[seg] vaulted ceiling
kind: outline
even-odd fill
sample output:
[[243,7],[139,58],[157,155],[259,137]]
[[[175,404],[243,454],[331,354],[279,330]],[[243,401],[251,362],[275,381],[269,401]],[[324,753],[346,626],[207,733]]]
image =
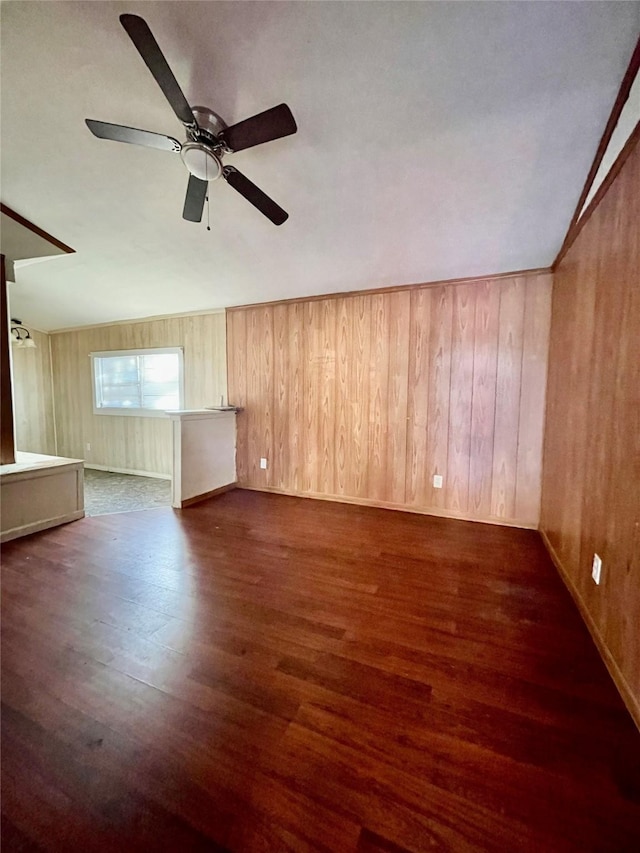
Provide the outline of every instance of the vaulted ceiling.
[[[48,329],[315,294],[503,272],[550,265],[561,244],[640,29],[639,2],[576,3],[518,2],[131,2],[3,2],[2,11],[2,201],[75,249],[77,253],[20,269],[11,288],[12,310],[36,327]],[[290,220],[276,228],[221,180],[210,185],[211,231],[180,218],[188,176],[179,155],[98,140],[84,126],[86,116],[184,138],[181,127],[117,19],[125,11],[145,17],[190,102],[211,107],[230,124],[285,101],[299,124],[298,134],[233,155],[232,162],[290,213]]]

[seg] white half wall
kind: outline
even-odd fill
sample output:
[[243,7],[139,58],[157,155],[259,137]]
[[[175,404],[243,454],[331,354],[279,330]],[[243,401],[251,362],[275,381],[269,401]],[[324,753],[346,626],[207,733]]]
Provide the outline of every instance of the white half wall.
[[168,413],[172,419],[173,446],[172,507],[181,508],[186,503],[236,484],[236,410],[223,411],[193,410]]

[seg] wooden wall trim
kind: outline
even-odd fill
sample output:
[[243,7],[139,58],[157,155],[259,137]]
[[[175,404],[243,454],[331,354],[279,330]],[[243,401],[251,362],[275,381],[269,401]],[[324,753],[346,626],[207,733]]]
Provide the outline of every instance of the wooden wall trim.
[[[634,82],[640,68],[640,37],[639,37],[622,81],[608,121],[606,125],[573,215],[564,240],[560,250],[552,265],[552,269],[556,268],[574,241],[585,222],[591,215],[597,206],[596,195],[582,216],[579,216],[597,173]],[[622,164],[615,163],[603,183],[607,185],[601,194],[599,189],[597,194],[601,198],[606,192],[607,187],[611,184],[615,175],[611,176],[612,169],[617,166],[616,175]],[[622,151],[618,159],[622,156]]]
[[1,391],[0,400],[0,464],[13,464],[15,460],[13,401],[11,377],[9,319],[7,285],[4,255],[0,255],[0,387]]
[[237,483],[234,482],[192,497],[181,501],[180,509],[184,509],[201,502],[235,489],[237,488]]
[[353,505],[411,513],[468,522],[495,525],[521,529],[538,530],[537,524],[533,523],[529,524],[500,518],[480,518],[449,510],[440,510],[433,508],[410,507],[405,504],[362,498],[353,498],[341,495],[286,490],[275,487],[261,487],[246,485],[240,486],[236,484],[234,488],[270,493],[293,497],[306,498]]
[[52,335],[56,335],[76,332],[97,330],[126,325],[131,326],[136,324],[177,319],[184,319],[194,317],[203,317],[213,315],[221,315],[225,314],[226,308],[217,308],[213,309],[205,309],[197,311],[191,311],[124,319],[114,321],[62,328],[48,331],[47,334]]
[[598,206],[607,193],[624,164],[640,139],[640,121],[639,121],[620,152],[614,163],[583,214],[574,225],[572,230],[568,233],[562,248],[553,265],[553,270],[555,271]]
[[464,285],[475,282],[491,281],[552,273],[550,267],[537,268],[464,278],[448,279],[425,282],[383,287],[297,297],[258,303],[252,303],[227,307],[226,312],[240,311],[252,308],[313,302],[341,298],[355,298],[359,296],[391,293],[446,286]]
[[76,250],[67,245],[22,216],[12,209],[3,203],[0,203],[0,211],[28,230],[50,243],[65,253],[75,253]]
[[585,602],[567,570],[552,545],[545,531],[540,529],[540,534],[547,551],[568,591],[572,597],[613,680],[630,714],[640,731],[640,703],[633,694],[630,686],[608,647]]

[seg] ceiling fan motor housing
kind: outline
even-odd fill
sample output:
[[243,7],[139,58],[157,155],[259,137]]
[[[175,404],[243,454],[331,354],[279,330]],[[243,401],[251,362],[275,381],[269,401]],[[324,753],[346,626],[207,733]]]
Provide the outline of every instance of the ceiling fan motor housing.
[[194,106],[192,110],[199,129],[196,139],[189,139],[182,145],[181,154],[184,163],[190,173],[200,180],[209,181],[218,179],[222,174],[222,166],[221,159],[224,152],[224,146],[218,141],[217,136],[227,125],[216,113],[206,107]]
[[201,132],[209,136],[213,142],[221,131],[226,129],[227,125],[220,116],[210,109],[202,106],[193,106],[192,111],[195,119]]

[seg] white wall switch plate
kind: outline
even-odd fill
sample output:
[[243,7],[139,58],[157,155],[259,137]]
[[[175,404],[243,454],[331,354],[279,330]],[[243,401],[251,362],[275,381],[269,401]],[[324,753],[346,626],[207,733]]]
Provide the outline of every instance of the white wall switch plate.
[[86,450],[89,451],[91,450],[91,445],[88,441],[86,444]]
[[594,554],[592,568],[592,577],[595,583],[598,584],[600,583],[602,565],[602,561],[598,554]]
[[433,487],[439,489],[443,487],[443,476],[441,475],[434,475],[433,480]]
[[263,469],[267,469],[267,458],[262,457],[261,459],[260,457],[260,468]]

